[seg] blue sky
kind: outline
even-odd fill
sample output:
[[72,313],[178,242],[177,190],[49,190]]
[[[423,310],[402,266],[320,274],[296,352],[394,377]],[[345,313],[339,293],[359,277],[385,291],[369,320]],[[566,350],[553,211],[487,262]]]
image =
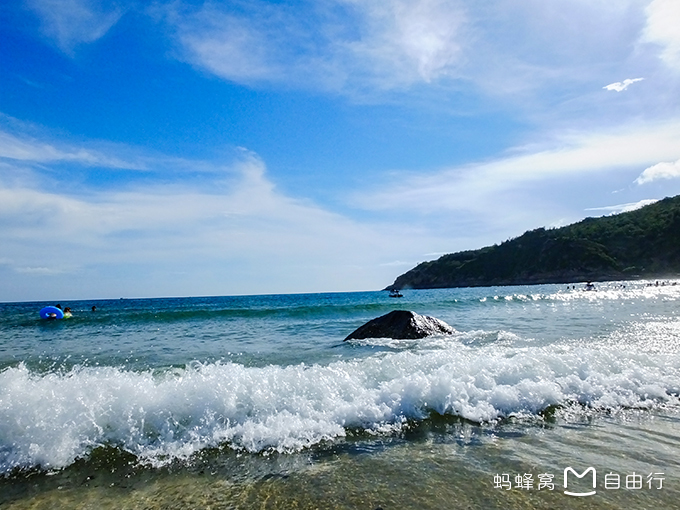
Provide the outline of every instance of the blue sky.
[[500,242],[532,228],[562,226],[589,216],[611,214],[680,192],[680,0],[540,0],[481,2],[449,0],[174,1],[18,0],[0,5],[0,301],[369,290],[382,288],[416,264],[446,253]]

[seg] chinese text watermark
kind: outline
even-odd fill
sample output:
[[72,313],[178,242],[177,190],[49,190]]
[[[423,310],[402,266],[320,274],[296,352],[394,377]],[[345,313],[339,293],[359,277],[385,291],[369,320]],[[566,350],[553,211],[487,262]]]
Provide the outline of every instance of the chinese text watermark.
[[[512,474],[508,473],[496,474],[494,478],[494,488],[505,490],[544,490],[549,491],[562,490],[566,495],[580,497],[596,495],[598,488],[598,477],[596,468],[590,466],[580,473],[574,468],[569,465],[563,472],[561,488],[556,482],[554,473],[544,473],[536,474],[530,473]],[[633,472],[626,474],[611,472],[605,474],[599,487],[605,490],[662,490],[665,477],[663,472],[655,472],[644,474]]]

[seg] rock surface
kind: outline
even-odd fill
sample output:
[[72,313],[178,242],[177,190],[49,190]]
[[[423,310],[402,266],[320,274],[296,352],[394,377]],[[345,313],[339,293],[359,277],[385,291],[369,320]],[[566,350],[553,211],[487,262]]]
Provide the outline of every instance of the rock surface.
[[446,323],[436,318],[417,314],[411,311],[400,310],[396,310],[368,322],[346,337],[345,340],[355,339],[376,338],[409,339],[416,339],[436,334],[450,334],[454,332],[454,329]]

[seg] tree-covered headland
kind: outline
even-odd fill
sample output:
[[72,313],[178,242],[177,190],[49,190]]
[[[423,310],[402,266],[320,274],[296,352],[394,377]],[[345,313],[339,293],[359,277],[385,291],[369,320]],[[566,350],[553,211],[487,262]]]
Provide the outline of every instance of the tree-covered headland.
[[628,280],[642,278],[666,278],[680,276],[680,196],[667,198],[633,211],[599,218],[588,218],[568,226],[551,229],[539,228],[497,245],[445,255],[434,261],[424,262],[397,278],[389,288],[434,288],[574,282],[582,281]]

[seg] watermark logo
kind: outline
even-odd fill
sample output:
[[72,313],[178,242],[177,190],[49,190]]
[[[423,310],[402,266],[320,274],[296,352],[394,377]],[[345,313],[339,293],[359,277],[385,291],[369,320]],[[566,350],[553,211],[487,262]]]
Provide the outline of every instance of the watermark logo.
[[[599,488],[609,491],[622,489],[634,491],[641,490],[662,490],[665,477],[664,472],[653,472],[646,475],[634,472],[623,475],[609,471],[605,476]],[[508,490],[526,490],[551,491],[555,490],[555,475],[550,473],[542,473],[535,475],[531,473],[524,473],[513,475],[506,473],[494,475],[494,488]],[[582,497],[592,496],[597,493],[597,470],[592,465],[580,473],[570,466],[563,470],[563,481],[564,495]]]
[[[567,467],[564,471],[564,494],[571,496],[583,497],[584,496],[591,496],[596,494],[597,480],[597,476],[596,471],[594,467],[590,467],[586,469],[583,473],[579,474],[571,467]],[[588,492],[572,492],[567,490],[568,486],[568,476],[570,472],[576,477],[580,479],[586,477],[588,473],[592,473],[592,486],[593,490]]]

